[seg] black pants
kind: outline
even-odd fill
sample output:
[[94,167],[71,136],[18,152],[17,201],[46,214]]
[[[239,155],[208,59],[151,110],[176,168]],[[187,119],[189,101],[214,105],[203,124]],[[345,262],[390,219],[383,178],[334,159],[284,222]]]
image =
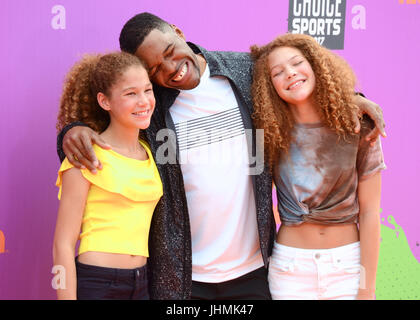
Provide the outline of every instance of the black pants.
[[267,277],[267,269],[263,267],[258,269],[233,280],[219,283],[208,283],[193,281],[192,284],[192,295],[191,299],[196,300],[271,300]]
[[76,260],[77,286],[77,300],[149,300],[147,277],[146,265],[140,268],[132,269],[115,269],[83,264]]

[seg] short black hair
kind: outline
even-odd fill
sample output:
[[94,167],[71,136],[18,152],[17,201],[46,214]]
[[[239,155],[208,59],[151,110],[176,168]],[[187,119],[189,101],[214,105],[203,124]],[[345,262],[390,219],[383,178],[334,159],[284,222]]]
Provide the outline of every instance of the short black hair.
[[134,16],[128,21],[126,23],[122,29],[119,37],[120,47],[121,50],[129,53],[134,54],[139,46],[143,43],[144,40],[149,34],[152,30],[157,29],[163,32],[168,31],[170,27],[169,23],[154,15],[150,13],[144,12]]

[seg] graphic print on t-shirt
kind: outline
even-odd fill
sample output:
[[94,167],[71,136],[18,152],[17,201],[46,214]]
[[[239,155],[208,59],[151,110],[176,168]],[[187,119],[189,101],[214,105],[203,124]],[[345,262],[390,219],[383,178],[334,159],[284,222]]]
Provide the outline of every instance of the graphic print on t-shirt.
[[179,163],[182,171],[184,187],[187,200],[191,231],[192,257],[192,280],[213,283],[234,279],[263,266],[257,231],[255,199],[251,177],[249,173],[248,141],[240,109],[234,93],[227,78],[217,76],[211,77],[208,65],[198,86],[190,90],[182,90],[169,110],[175,128],[179,154]]
[[244,127],[239,109],[236,107],[222,112],[192,120],[182,122],[175,124],[179,147],[180,152],[193,148],[222,141],[228,139],[244,134]]

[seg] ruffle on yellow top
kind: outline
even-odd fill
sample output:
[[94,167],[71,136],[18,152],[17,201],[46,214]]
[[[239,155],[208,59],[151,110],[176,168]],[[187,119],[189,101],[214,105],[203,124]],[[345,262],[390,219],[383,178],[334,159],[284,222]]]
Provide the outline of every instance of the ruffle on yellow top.
[[[152,215],[156,205],[163,194],[162,185],[158,171],[149,147],[146,143],[140,140],[141,144],[147,152],[149,159],[142,161],[126,157],[112,150],[105,150],[94,144],[93,148],[97,157],[101,161],[103,168],[93,175],[88,169],[82,169],[81,173],[91,184],[87,198],[82,223],[82,230],[80,238],[79,254],[88,251],[94,251],[148,256],[148,237]],[[73,167],[66,157],[59,170],[56,185],[60,188],[58,198],[61,199],[62,173]]]
[[[150,150],[146,143],[141,140],[139,140],[147,152],[149,159],[143,161],[126,157],[112,150],[105,150],[94,144],[93,149],[97,157],[101,162],[103,166],[103,170],[98,170],[97,174],[93,174],[87,169],[81,169],[82,174],[89,182],[98,186],[107,191],[120,194],[133,201],[152,200],[159,199],[163,193],[159,175]],[[58,177],[56,182],[56,186],[60,187],[58,198],[61,199],[61,184],[62,172],[73,167],[66,157],[60,168]],[[156,180],[158,176],[159,184]]]

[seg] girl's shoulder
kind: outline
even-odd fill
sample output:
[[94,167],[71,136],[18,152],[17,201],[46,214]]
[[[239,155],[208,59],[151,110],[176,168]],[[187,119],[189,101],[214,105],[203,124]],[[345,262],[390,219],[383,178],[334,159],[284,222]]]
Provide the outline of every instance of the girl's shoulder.
[[62,190],[63,186],[63,182],[66,186],[66,190],[86,190],[89,188],[90,182],[84,175],[82,172],[82,170],[75,167],[70,163],[67,156],[63,161],[58,171],[56,182],[55,184],[59,189],[58,195],[58,199],[61,199]]
[[[103,149],[96,145],[92,145],[97,158],[102,163],[102,170],[98,170],[95,175],[87,169],[77,169],[90,184],[108,192],[119,194],[134,201],[140,201],[146,198],[152,199],[159,198],[162,194],[162,184],[148,144],[142,140],[140,142],[148,154],[148,160],[139,160],[126,157],[111,150]],[[67,170],[75,167],[66,158],[63,162],[58,172],[56,186],[60,188],[59,197],[61,190],[63,173]]]

